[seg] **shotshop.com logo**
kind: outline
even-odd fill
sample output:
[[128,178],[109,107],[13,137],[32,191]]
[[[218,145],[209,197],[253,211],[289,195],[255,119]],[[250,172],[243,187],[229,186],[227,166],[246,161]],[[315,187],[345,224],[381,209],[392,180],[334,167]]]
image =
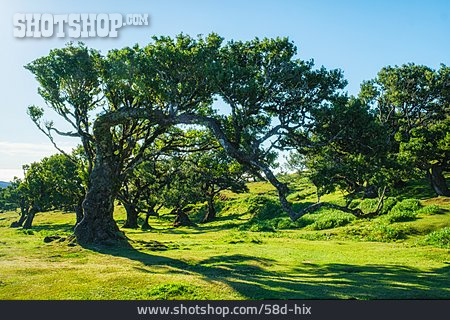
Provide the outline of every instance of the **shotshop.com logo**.
[[54,36],[61,38],[67,37],[74,38],[107,37],[113,38],[118,36],[118,30],[124,26],[149,26],[149,14],[129,14],[123,15],[118,13],[106,14],[102,13],[98,14],[87,13],[77,14],[60,14],[56,15],[45,13],[16,13],[13,17],[13,23],[14,27],[13,36],[19,38],[46,38]]

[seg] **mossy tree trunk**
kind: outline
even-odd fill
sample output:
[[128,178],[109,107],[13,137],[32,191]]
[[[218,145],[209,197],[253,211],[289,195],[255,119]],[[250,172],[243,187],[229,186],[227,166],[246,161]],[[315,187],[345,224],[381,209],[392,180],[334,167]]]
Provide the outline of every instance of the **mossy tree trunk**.
[[78,243],[82,245],[87,244],[105,244],[109,245],[124,241],[126,239],[123,233],[119,229],[113,217],[114,207],[114,201],[121,184],[117,174],[119,171],[115,160],[111,127],[110,119],[99,117],[94,126],[94,133],[96,140],[96,149],[95,164],[91,176],[89,189],[83,202],[83,209],[84,215],[82,221],[76,225],[74,232]]

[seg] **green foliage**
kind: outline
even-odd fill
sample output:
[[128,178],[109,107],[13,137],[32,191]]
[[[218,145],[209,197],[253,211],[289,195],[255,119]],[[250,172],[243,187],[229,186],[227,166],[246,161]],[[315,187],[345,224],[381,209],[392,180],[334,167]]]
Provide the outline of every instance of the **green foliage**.
[[392,210],[394,206],[398,203],[398,199],[395,197],[386,197],[388,198],[384,199],[383,207],[380,213],[381,214],[386,214]]
[[420,209],[421,207],[420,201],[416,199],[406,199],[398,203],[392,208],[390,213],[404,211],[409,211],[414,212]]
[[377,200],[379,199],[373,199],[367,198],[362,200],[361,200],[356,207],[357,208],[361,209],[365,214],[372,212],[374,212],[376,209],[379,201]]
[[275,218],[280,216],[284,214],[278,201],[277,201],[272,198],[267,197],[263,196],[258,196],[254,197],[248,198],[248,211],[252,216],[252,220],[267,220]]
[[276,231],[274,225],[273,227],[272,221],[253,221],[250,225],[248,229],[249,231],[254,232],[274,232]]
[[273,222],[274,224],[275,229],[279,230],[286,229],[290,229],[295,228],[297,227],[295,223],[288,217],[281,217],[279,218],[275,218]]
[[305,214],[297,220],[295,221],[295,225],[300,228],[302,228],[312,224],[316,221],[317,217],[317,215],[315,214]]
[[419,200],[415,199],[406,199],[402,201],[395,204],[387,215],[383,216],[383,219],[389,223],[404,221],[409,221],[413,220],[417,218],[418,211],[421,207]]
[[446,248],[450,249],[450,227],[446,227],[439,230],[432,232],[425,237],[424,242],[426,244],[432,245],[437,247]]
[[404,239],[409,232],[409,229],[404,227],[398,226],[394,226],[381,223],[382,224],[376,224],[369,228],[369,231],[366,237],[368,241],[381,241],[385,242],[390,241]]
[[388,242],[400,240],[405,239],[406,237],[411,231],[408,227],[396,225],[391,225],[386,223],[382,221],[377,221],[379,222],[361,226],[353,227],[346,230],[346,233],[355,237],[360,240],[371,241]]
[[9,211],[14,210],[20,207],[23,198],[23,194],[19,188],[22,181],[16,178],[11,182],[11,184],[4,188],[0,188],[0,212]]
[[315,219],[314,223],[310,225],[310,229],[317,230],[329,229],[338,227],[346,225],[350,223],[356,219],[354,215],[336,210],[325,210],[318,214],[316,219]]
[[[360,201],[353,206],[354,208],[358,208],[362,210],[365,214],[373,212],[376,210],[379,202],[379,199],[368,199],[368,198]],[[380,214],[387,214],[395,205],[398,201],[399,200],[395,197],[386,197],[384,200],[383,207],[380,212]]]
[[[216,221],[198,228],[175,230],[171,225],[172,216],[165,214],[170,210],[161,208],[162,217],[151,217],[149,222],[154,228],[149,233],[128,229],[124,230],[133,248],[105,247],[87,248],[55,242],[44,244],[43,237],[53,235],[66,236],[72,231],[75,216],[57,211],[43,213],[36,216],[34,233],[10,228],[9,224],[17,219],[17,212],[6,212],[0,216],[0,272],[4,277],[0,292],[0,299],[123,299],[263,299],[323,298],[338,299],[343,297],[361,299],[448,298],[447,271],[448,247],[423,242],[431,231],[449,228],[449,198],[441,197],[428,199],[424,202],[440,208],[441,214],[430,215],[424,214],[414,221],[388,224],[381,217],[355,220],[343,227],[323,230],[296,227],[294,222],[290,228],[278,227],[291,224],[289,218],[283,214],[275,218],[263,220],[272,224],[278,232],[250,232],[237,230],[239,225],[245,225],[250,217],[247,209],[263,191],[272,190],[267,182],[249,183],[250,194],[233,195],[230,191],[222,201],[224,205]],[[309,226],[329,209],[323,209],[303,216],[299,221],[309,220]],[[123,220],[125,213],[121,206],[113,213],[116,221]],[[342,200],[342,194],[338,192],[325,196],[323,200]],[[408,285],[408,290],[399,289],[398,283]],[[293,186],[295,191],[301,191],[304,185]],[[294,207],[307,206],[308,202],[304,201]],[[399,197],[404,197],[406,189],[402,189]],[[202,203],[191,208],[198,211]],[[330,280],[330,285],[324,286],[324,280]],[[351,285],[342,287],[342,280]],[[273,286],[273,279],[277,279],[277,286]],[[86,266],[95,267],[96,273]],[[264,195],[275,202],[276,198]],[[428,207],[423,205],[418,212]],[[308,287],[303,281],[308,278]],[[425,181],[416,182],[425,185]],[[52,286],[45,285],[52,281]]]
[[278,227],[278,223],[286,218],[281,216],[286,215],[281,208],[280,204],[273,198],[260,195],[257,196],[252,196],[246,199],[245,203],[247,206],[247,212],[251,217],[249,221],[239,227],[242,230],[248,230],[254,232],[274,232]]
[[315,120],[312,132],[313,136],[312,142],[308,148],[298,148],[299,152],[298,159],[291,157],[291,162],[299,162],[307,167],[310,171],[309,177],[318,190],[318,194],[323,195],[341,189],[351,194],[365,190],[365,186],[382,186],[388,183],[391,172],[391,164],[387,159],[387,153],[388,149],[386,131],[366,104],[356,99],[347,100],[343,99],[336,102],[327,108],[323,108],[314,112]]
[[416,219],[417,217],[417,212],[413,211],[391,211],[390,213],[384,216],[383,217],[384,220],[389,223],[399,222],[406,221],[411,221]]
[[436,205],[430,205],[422,207],[418,210],[417,211],[418,214],[431,215],[438,214],[442,213],[442,211],[440,207]]
[[26,199],[27,203],[38,211],[47,211],[52,209],[73,210],[80,200],[84,195],[84,189],[77,164],[73,162],[64,155],[58,154],[43,159],[39,162],[35,162],[29,165],[24,166],[25,172],[25,176],[24,180],[20,186],[20,190]]
[[390,151],[402,167],[404,177],[414,177],[419,171],[426,172],[431,180],[434,189],[438,195],[450,195],[450,193],[442,173],[450,169],[448,160],[450,156],[450,138],[449,134],[450,120],[448,116],[450,108],[450,68],[442,64],[438,70],[434,70],[428,67],[410,63],[400,66],[393,67],[389,66],[382,69],[375,79],[364,83],[361,87],[360,99],[371,105],[378,115],[379,121],[386,124],[386,131],[395,138],[391,141]]
[[332,239],[335,235],[332,233],[323,233],[316,232],[312,233],[304,233],[299,235],[299,238],[313,241],[323,241]]

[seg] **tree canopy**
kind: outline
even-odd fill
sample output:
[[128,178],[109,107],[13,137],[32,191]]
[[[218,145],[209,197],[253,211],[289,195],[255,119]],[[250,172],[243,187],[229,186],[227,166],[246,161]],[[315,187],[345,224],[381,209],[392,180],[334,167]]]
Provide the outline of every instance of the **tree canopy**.
[[[363,85],[359,99],[350,99],[343,90],[346,84],[341,71],[314,67],[313,62],[299,59],[294,44],[286,38],[226,42],[216,34],[195,38],[182,34],[175,37],[155,37],[148,45],[112,50],[104,55],[81,44],[52,50],[49,55],[38,59],[26,66],[36,77],[39,83],[39,95],[73,129],[66,131],[55,127],[53,120],[45,120],[45,110],[32,105],[28,112],[35,124],[54,142],[54,135],[79,137],[84,155],[88,189],[83,202],[83,217],[74,230],[79,243],[112,243],[123,238],[113,218],[114,202],[117,197],[126,203],[131,190],[138,191],[159,174],[146,166],[156,163],[164,150],[186,155],[171,158],[180,169],[170,185],[179,184],[175,190],[165,185],[165,201],[168,206],[183,208],[183,198],[190,194],[190,198],[213,194],[223,188],[244,189],[239,178],[245,174],[266,178],[277,190],[282,207],[294,221],[309,210],[295,211],[287,198],[289,187],[280,181],[273,171],[278,151],[296,149],[314,169],[313,179],[323,192],[339,187],[353,193],[368,185],[386,183],[393,156],[397,159],[409,152],[417,167],[430,167],[431,176],[448,169],[448,132],[449,71],[444,66],[438,71],[412,65],[383,69],[377,78]],[[203,153],[188,155],[194,140],[181,138],[190,128],[206,130],[208,139]],[[427,137],[441,135],[439,145],[442,149],[434,157],[425,159],[426,147],[416,147],[417,143],[429,145]],[[202,170],[182,170],[187,161],[203,165]],[[198,182],[187,188],[181,183],[182,179]],[[433,170],[437,163],[440,170]]]

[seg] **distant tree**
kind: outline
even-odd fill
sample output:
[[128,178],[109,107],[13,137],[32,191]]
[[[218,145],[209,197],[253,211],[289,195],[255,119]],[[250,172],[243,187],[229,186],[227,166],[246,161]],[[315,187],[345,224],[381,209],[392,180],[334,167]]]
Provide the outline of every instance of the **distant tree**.
[[124,181],[123,185],[118,195],[118,199],[123,205],[126,211],[126,221],[123,227],[128,228],[138,228],[138,217],[140,213],[146,213],[145,221],[142,226],[143,229],[150,229],[148,222],[149,216],[156,215],[158,211],[157,207],[162,207],[161,200],[161,193],[163,189],[171,180],[174,168],[169,165],[170,160],[161,155],[154,155],[153,157],[149,157],[138,165],[127,177]]
[[21,182],[21,180],[16,177],[11,182],[8,186],[4,188],[0,188],[0,212],[4,211],[8,211],[15,210],[20,207],[21,200],[20,198],[20,194],[18,188]]
[[[357,193],[363,192],[363,196],[374,197],[379,195],[386,186],[390,184],[395,170],[395,162],[390,158],[386,129],[378,121],[367,105],[356,99],[350,99],[347,103],[335,104],[327,108],[323,108],[315,114],[315,124],[311,131],[311,143],[308,147],[300,148],[298,153],[303,155],[301,164],[309,169],[309,177],[317,188],[318,198],[324,194],[332,192],[338,189],[346,192],[350,202]],[[299,157],[297,153],[294,157]]]
[[450,196],[450,192],[443,173],[450,171],[450,117],[447,117],[445,120],[439,121],[428,126],[422,126],[412,129],[408,140],[400,143],[399,161],[406,167],[416,166],[419,170],[426,172],[426,176],[430,182],[433,189],[438,195]]
[[207,211],[202,222],[208,222],[214,220],[216,216],[215,199],[220,192],[224,190],[230,190],[237,193],[249,191],[246,185],[247,175],[243,166],[231,158],[221,149],[219,150],[212,150],[205,152],[192,154],[189,158],[185,160],[189,170],[193,173],[191,176],[192,180],[185,183],[191,186],[196,185],[202,194],[201,199],[207,201]]
[[39,162],[35,162],[29,165],[24,165],[25,178],[19,185],[18,190],[23,201],[23,206],[21,219],[11,227],[17,227],[23,224],[23,228],[31,228],[36,213],[43,212],[53,209],[68,210],[74,210],[84,195],[84,190],[77,166],[64,155],[58,154],[43,159]]
[[183,160],[184,156],[180,155],[176,156],[173,155],[165,161],[170,162],[171,171],[170,178],[161,191],[160,196],[160,200],[164,207],[171,209],[171,214],[175,214],[174,227],[185,226],[191,226],[195,225],[186,213],[189,211],[191,205],[202,201],[202,190],[200,189],[200,185],[196,180],[197,175],[194,171],[190,170],[190,166]]
[[149,228],[148,221],[149,216],[156,215],[155,208],[164,205],[160,195],[162,191],[176,176],[183,159],[189,154],[208,151],[217,148],[217,144],[211,141],[211,137],[207,131],[188,129],[184,130],[174,127],[162,134],[151,144],[147,148],[140,162],[127,176],[123,181],[123,185],[117,197],[125,207],[127,214],[127,218],[124,227],[133,228],[138,228],[137,220],[140,212],[147,212],[144,228]]
[[386,125],[390,136],[391,152],[397,154],[399,162],[404,164],[405,169],[414,174],[414,168],[425,172],[436,194],[450,196],[449,190],[443,173],[450,170],[450,165],[448,135],[450,108],[450,68],[442,65],[439,70],[434,70],[429,67],[411,64],[383,68],[373,80],[363,83],[361,89],[360,98],[369,103],[376,112],[380,122]]

